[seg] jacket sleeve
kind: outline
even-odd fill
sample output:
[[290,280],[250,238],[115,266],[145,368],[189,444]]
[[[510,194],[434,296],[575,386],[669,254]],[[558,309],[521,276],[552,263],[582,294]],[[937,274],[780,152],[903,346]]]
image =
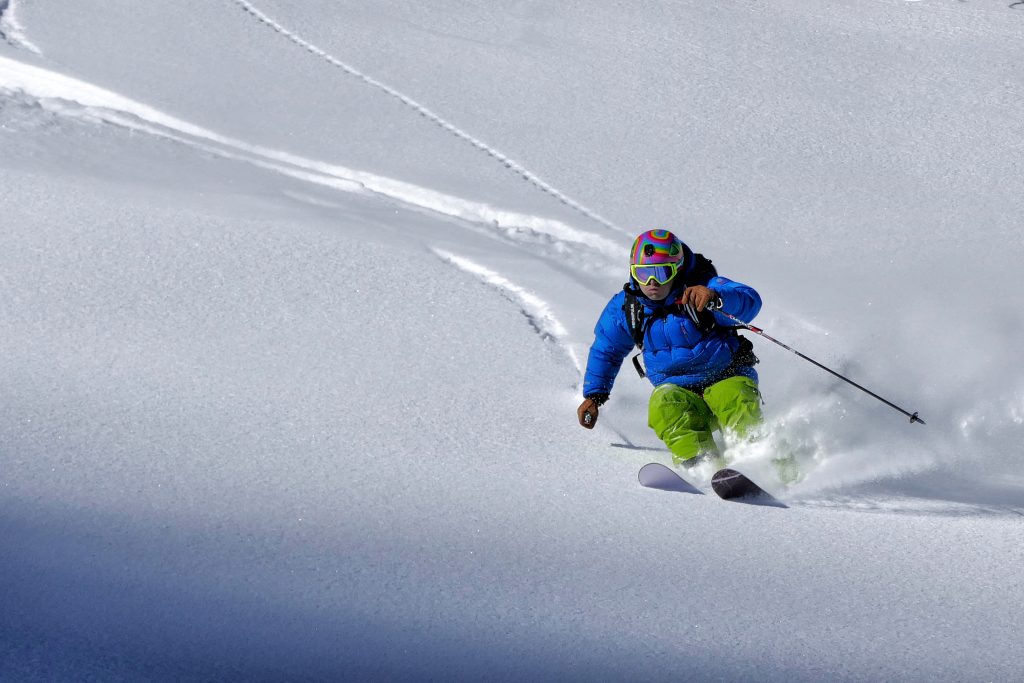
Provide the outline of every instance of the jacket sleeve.
[[[711,278],[706,286],[718,293],[722,300],[722,310],[747,323],[751,322],[760,310],[762,303],[760,296],[752,287],[723,277],[716,276]],[[734,322],[715,312],[716,321],[719,325],[726,326],[734,325]]]
[[600,394],[610,394],[614,382],[623,360],[634,347],[634,343],[627,326],[623,308],[625,293],[619,292],[606,305],[595,327],[595,338],[589,352],[584,380],[583,395],[587,397]]

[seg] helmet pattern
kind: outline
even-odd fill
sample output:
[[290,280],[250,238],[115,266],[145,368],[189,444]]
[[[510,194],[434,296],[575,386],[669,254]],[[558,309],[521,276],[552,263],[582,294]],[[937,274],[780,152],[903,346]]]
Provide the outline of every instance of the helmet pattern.
[[646,265],[672,263],[678,263],[683,259],[685,250],[682,242],[671,231],[660,229],[645,231],[637,237],[632,246],[630,262],[631,265]]

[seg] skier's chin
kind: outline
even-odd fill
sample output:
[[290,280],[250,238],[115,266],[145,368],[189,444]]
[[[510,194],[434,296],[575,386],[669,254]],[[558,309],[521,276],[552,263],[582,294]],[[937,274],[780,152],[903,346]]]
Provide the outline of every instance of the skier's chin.
[[640,288],[645,297],[653,301],[659,301],[664,299],[669,295],[671,286],[667,284],[665,285],[641,285]]

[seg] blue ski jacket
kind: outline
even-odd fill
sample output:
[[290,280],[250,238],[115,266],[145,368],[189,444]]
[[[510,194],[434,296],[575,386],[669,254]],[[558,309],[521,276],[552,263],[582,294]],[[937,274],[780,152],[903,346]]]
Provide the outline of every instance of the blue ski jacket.
[[[751,364],[734,367],[733,359],[742,342],[733,327],[733,322],[717,313],[713,313],[715,325],[703,330],[674,304],[685,288],[686,276],[685,272],[680,281],[664,301],[653,301],[643,296],[638,288],[631,290],[643,307],[645,316],[654,316],[643,338],[643,358],[648,378],[656,386],[667,383],[698,390],[728,376],[741,375],[757,380],[757,374]],[[585,397],[609,394],[624,359],[634,347],[625,308],[626,291],[619,291],[606,305],[595,327],[595,339],[589,351],[583,391]],[[715,275],[712,267],[709,277],[687,283],[691,285],[701,284],[711,289],[722,298],[722,310],[746,322],[751,322],[761,308],[761,296],[750,286]],[[654,315],[663,307],[669,307],[667,311]]]

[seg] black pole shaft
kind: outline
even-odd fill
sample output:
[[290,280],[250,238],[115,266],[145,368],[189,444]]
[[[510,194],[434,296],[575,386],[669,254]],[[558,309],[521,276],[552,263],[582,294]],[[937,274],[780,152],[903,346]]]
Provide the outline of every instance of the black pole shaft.
[[759,328],[744,322],[742,320],[720,310],[712,309],[746,329],[765,338],[846,382],[910,418],[911,423],[917,422],[923,424],[927,424],[919,417],[917,412],[912,413],[891,402],[832,369],[820,363],[772,337]]

